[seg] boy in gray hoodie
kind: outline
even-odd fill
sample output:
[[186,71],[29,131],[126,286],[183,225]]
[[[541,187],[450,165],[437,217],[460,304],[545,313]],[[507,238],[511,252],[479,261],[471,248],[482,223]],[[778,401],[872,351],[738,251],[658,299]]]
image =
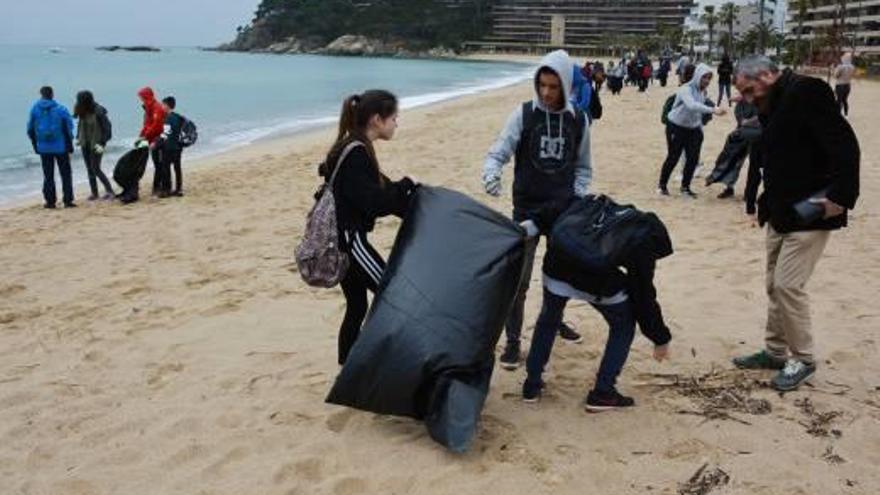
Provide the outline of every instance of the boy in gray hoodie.
[[696,194],[691,191],[690,185],[698,163],[703,139],[703,116],[713,114],[724,115],[727,111],[706,104],[706,90],[710,84],[713,72],[711,68],[704,64],[698,64],[695,69],[693,77],[678,89],[672,108],[668,115],[667,132],[668,153],[662,168],[658,186],[658,193],[665,196],[669,195],[667,184],[675,167],[684,151],[686,159],[681,186],[682,195],[696,199]]
[[[572,88],[572,62],[565,50],[558,50],[547,54],[542,60],[534,77],[535,98],[519,106],[511,113],[502,132],[488,153],[484,164],[482,180],[485,191],[490,195],[499,196],[502,190],[501,178],[504,165],[514,156],[513,205],[513,220],[520,223],[549,205],[568,201],[575,196],[582,197],[587,195],[592,176],[589,123],[584,113],[574,108],[570,101]],[[524,307],[538,242],[538,237],[527,240],[526,261],[521,286],[506,325],[507,344],[499,362],[506,369],[517,369],[521,359],[520,340],[524,314]],[[578,342],[582,339],[574,330],[563,324],[560,328],[560,336],[566,340]]]

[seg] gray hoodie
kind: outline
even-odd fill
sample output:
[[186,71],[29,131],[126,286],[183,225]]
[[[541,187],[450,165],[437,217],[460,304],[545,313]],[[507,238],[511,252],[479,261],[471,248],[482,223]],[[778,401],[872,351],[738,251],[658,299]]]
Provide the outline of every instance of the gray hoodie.
[[[573,63],[567,53],[562,50],[557,50],[546,55],[541,61],[535,73],[535,96],[533,100],[534,107],[556,115],[567,111],[576,116],[576,110],[570,102],[572,87]],[[494,144],[490,149],[485,160],[482,178],[484,185],[501,178],[504,165],[509,162],[517,149],[523,129],[522,107],[518,106],[510,115],[503,130]],[[565,103],[565,108],[554,113],[545,107],[538,93],[537,82],[537,73],[543,67],[547,67],[553,70],[559,76],[562,83]],[[589,124],[589,119],[585,119],[587,123],[579,146],[575,163],[575,173],[574,190],[575,196],[584,197],[588,192],[592,177]]]
[[703,76],[708,73],[712,73],[712,69],[705,64],[701,63],[696,66],[693,78],[686,84],[682,86],[677,90],[675,99],[671,110],[668,115],[668,120],[672,123],[679,126],[691,129],[702,128],[703,124],[702,119],[703,114],[710,114],[714,112],[714,107],[705,104],[705,96],[704,92],[700,87],[700,82]]

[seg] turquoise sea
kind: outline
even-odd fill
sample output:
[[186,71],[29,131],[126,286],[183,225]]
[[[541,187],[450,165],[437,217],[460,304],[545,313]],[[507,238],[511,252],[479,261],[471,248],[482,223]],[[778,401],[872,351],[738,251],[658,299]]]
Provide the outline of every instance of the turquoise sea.
[[[335,122],[342,98],[354,92],[372,88],[387,88],[401,97],[404,109],[513,84],[527,78],[531,70],[523,65],[505,63],[329,57],[302,55],[274,55],[207,52],[192,48],[165,48],[159,53],[102,52],[89,47],[0,46],[0,157],[0,203],[40,193],[42,175],[38,156],[33,153],[25,131],[29,109],[38,96],[40,86],[53,86],[57,100],[72,110],[76,92],[88,88],[107,109],[113,124],[114,136],[104,161],[105,172],[111,172],[117,158],[132,145],[140,129],[142,112],[135,92],[143,86],[152,86],[160,98],[171,94],[178,99],[178,111],[198,124],[200,141],[186,153],[189,158],[217,153],[264,139]],[[73,155],[74,180],[81,184],[86,178],[84,165],[78,152]]]

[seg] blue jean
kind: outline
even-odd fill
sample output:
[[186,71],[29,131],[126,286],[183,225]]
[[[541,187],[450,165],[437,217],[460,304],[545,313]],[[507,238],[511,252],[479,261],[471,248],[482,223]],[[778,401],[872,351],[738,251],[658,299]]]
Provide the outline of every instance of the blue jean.
[[55,162],[57,162],[62,183],[63,201],[65,205],[73,203],[74,199],[70,158],[66,152],[59,154],[40,154],[44,176],[43,191],[44,199],[47,205],[55,205],[57,200],[56,187],[54,177]]
[[[597,375],[595,390],[602,392],[609,392],[614,390],[617,378],[626,362],[635,333],[635,317],[631,302],[627,301],[612,305],[592,305],[600,313],[609,325],[609,335]],[[541,377],[550,356],[555,339],[568,299],[554,294],[544,289],[543,305],[536,324],[527,361],[527,381],[536,384],[541,383]]]

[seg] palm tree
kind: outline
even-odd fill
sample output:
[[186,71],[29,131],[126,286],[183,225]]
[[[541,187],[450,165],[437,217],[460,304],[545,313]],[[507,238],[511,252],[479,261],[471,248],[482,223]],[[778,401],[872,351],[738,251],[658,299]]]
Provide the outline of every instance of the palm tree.
[[796,11],[796,17],[798,25],[796,33],[796,45],[797,55],[794,60],[794,68],[796,71],[802,60],[801,54],[802,48],[802,44],[803,24],[808,14],[808,10],[817,6],[816,0],[793,0],[793,6]]
[[696,42],[702,39],[703,33],[699,31],[690,31],[685,34],[685,38],[689,45],[689,54],[693,56],[695,52],[694,47]]
[[737,5],[732,2],[727,2],[721,6],[719,13],[719,19],[728,29],[728,52],[732,54],[734,51],[734,38],[733,27],[739,13],[740,9]]
[[719,19],[719,15],[715,13],[715,6],[705,6],[705,11],[701,18],[701,22],[707,26],[708,34],[709,38],[708,43],[708,58],[711,62],[713,54],[713,45],[715,26]]

